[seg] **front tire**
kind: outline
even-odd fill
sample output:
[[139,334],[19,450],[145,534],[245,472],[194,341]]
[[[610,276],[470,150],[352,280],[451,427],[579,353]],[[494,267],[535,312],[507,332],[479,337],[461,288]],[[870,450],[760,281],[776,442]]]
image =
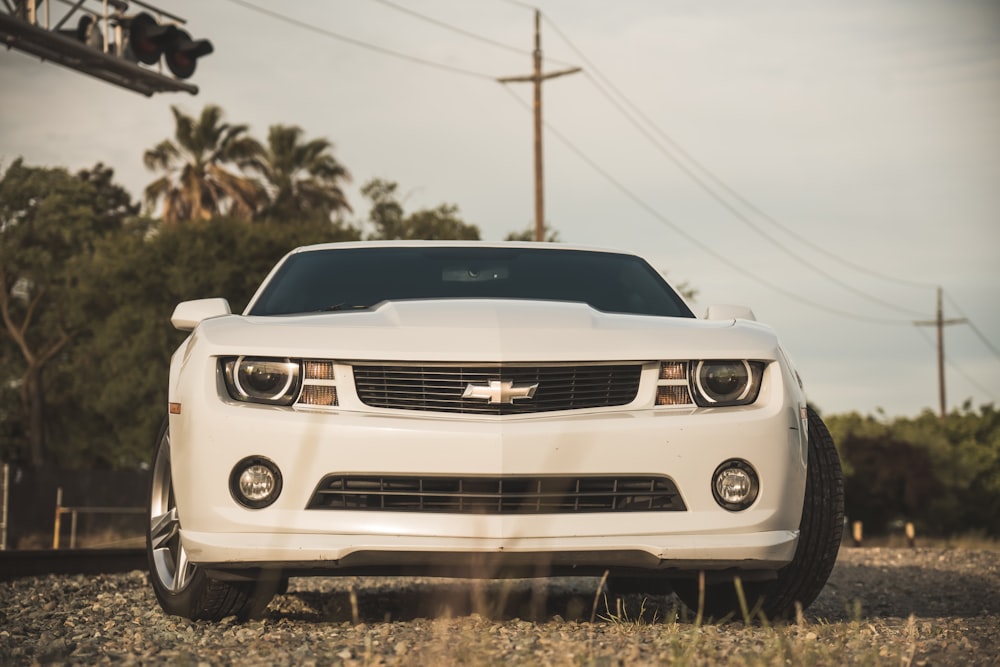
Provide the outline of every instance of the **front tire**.
[[220,580],[210,577],[199,567],[189,561],[180,530],[181,525],[172,484],[171,450],[168,420],[165,420],[159,432],[151,475],[147,516],[146,550],[151,582],[158,602],[165,613],[195,620],[217,621],[228,616],[236,616],[242,620],[264,609],[271,597],[263,598],[256,582]]
[[[760,611],[766,619],[783,619],[793,615],[797,602],[803,610],[812,603],[824,587],[835,564],[842,536],[844,511],[843,475],[839,458],[831,435],[820,417],[812,408],[808,408],[808,467],[798,543],[792,562],[777,572],[777,580],[762,582],[741,582],[748,612]],[[719,619],[732,615],[741,616],[742,608],[733,582],[705,584],[704,601],[701,608],[704,616]],[[697,580],[674,581],[673,590],[682,602],[696,614],[699,610],[699,585]]]

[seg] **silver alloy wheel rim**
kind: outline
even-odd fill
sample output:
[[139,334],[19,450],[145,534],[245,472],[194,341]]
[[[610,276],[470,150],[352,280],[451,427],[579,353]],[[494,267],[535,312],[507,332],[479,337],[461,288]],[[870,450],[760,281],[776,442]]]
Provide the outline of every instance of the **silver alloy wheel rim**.
[[155,460],[152,478],[149,525],[149,536],[154,574],[169,593],[178,593],[184,590],[194,574],[195,566],[189,562],[180,535],[180,524],[172,486],[170,443],[169,431],[166,431],[161,440]]

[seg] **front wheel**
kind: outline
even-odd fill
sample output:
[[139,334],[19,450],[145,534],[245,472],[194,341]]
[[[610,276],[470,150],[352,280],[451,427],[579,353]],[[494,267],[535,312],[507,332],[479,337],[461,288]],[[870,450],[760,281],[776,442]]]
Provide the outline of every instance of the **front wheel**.
[[200,568],[189,561],[182,539],[180,518],[172,486],[171,450],[168,421],[165,420],[158,437],[152,470],[147,515],[147,533],[146,548],[151,582],[159,604],[166,613],[194,620],[219,620],[228,616],[236,616],[243,620],[264,608],[271,597],[264,600],[255,582],[239,581],[224,581],[210,577]]
[[[804,609],[813,602],[825,585],[836,561],[843,530],[844,504],[843,476],[840,461],[831,435],[820,417],[812,408],[808,408],[808,467],[798,543],[791,563],[779,570],[775,580],[763,582],[742,582],[744,600],[748,612],[758,611],[769,619],[787,618],[794,613],[796,602]],[[712,583],[704,586],[704,598],[699,605],[700,592],[697,580],[674,581],[673,589],[680,600],[694,612],[702,611],[706,617],[720,618],[741,614],[742,608],[734,582]]]

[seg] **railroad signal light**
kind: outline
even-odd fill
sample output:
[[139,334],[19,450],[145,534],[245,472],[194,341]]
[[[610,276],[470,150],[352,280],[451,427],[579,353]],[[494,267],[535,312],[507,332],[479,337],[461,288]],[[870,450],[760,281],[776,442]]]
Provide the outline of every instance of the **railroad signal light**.
[[128,24],[128,44],[133,55],[141,62],[148,65],[152,65],[158,62],[170,38],[170,33],[177,30],[174,26],[166,25],[160,25],[152,15],[142,12],[131,18]]
[[[87,0],[63,0],[70,8],[53,27],[49,25],[49,0],[0,0],[7,10],[0,9],[0,45],[21,51],[44,61],[57,64],[147,96],[163,92],[186,92],[197,95],[198,87],[183,80],[193,75],[197,59],[214,51],[209,40],[194,40],[182,28],[186,20],[147,3],[153,0],[90,0],[102,6],[102,10],[89,10]],[[165,58],[169,72],[150,67]],[[131,4],[139,5],[148,11],[126,14]],[[44,21],[39,20],[37,13],[40,6],[44,9]],[[77,21],[71,28],[70,19]]]
[[165,58],[168,68],[177,78],[184,79],[190,77],[194,72],[198,58],[212,53],[214,49],[210,41],[206,39],[192,40],[189,34],[184,30],[176,29],[171,40],[165,51]]
[[128,26],[128,45],[133,56],[139,61],[148,65],[156,64],[162,55],[169,69],[177,78],[184,79],[190,77],[194,72],[198,58],[213,52],[213,47],[210,41],[205,39],[193,40],[189,33],[173,25],[160,25],[150,13],[142,12],[129,19]]

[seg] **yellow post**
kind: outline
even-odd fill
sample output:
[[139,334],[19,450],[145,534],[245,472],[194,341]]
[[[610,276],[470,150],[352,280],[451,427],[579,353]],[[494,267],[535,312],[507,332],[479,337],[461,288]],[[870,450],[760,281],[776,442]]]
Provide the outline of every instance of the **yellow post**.
[[62,501],[62,488],[58,486],[57,493],[54,524],[53,549],[58,549],[59,547],[60,529],[62,509],[61,505]]
[[855,547],[859,547],[862,545],[863,535],[863,527],[861,521],[854,521],[852,528],[852,533],[854,545]]
[[915,528],[913,522],[907,522],[905,525],[905,534],[910,548],[915,548]]

